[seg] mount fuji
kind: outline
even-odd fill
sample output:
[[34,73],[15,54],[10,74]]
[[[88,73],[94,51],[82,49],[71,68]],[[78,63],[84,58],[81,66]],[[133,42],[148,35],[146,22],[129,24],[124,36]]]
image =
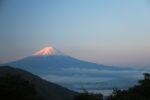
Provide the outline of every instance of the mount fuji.
[[24,69],[28,71],[33,72],[33,73],[41,75],[42,74],[46,74],[50,72],[55,71],[61,70],[65,68],[76,68],[83,69],[85,68],[92,69],[94,68],[102,70],[123,70],[123,68],[121,68],[109,66],[102,65],[89,62],[81,60],[79,60],[73,57],[66,55],[60,51],[53,47],[49,46],[50,47],[46,47],[36,52],[32,55],[28,57],[24,58],[20,60],[8,63],[7,65],[10,65],[19,68]]
[[50,46],[51,47],[46,47],[36,52],[32,55],[30,56],[17,61],[11,62],[3,65],[8,65],[14,67],[15,67],[26,70],[40,76],[45,79],[59,84],[70,89],[77,90],[85,89],[89,90],[102,89],[111,89],[115,87],[124,88],[129,87],[127,86],[132,86],[138,79],[138,78],[134,76],[139,75],[143,76],[142,75],[143,71],[136,70],[129,68],[123,68],[111,66],[107,66],[100,64],[93,63],[86,61],[80,60],[76,58],[67,55],[63,53],[55,48]]

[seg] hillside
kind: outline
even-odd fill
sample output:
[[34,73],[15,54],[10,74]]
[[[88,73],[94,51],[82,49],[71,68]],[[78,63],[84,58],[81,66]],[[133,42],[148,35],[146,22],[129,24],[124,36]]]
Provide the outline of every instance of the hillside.
[[29,81],[33,84],[34,84],[36,89],[40,95],[44,97],[48,100],[72,100],[74,96],[77,93],[67,89],[55,84],[44,80],[39,77],[28,72],[17,68],[14,68],[6,66],[2,66],[1,68],[0,66],[0,77],[10,74],[8,75],[20,75],[25,79]]

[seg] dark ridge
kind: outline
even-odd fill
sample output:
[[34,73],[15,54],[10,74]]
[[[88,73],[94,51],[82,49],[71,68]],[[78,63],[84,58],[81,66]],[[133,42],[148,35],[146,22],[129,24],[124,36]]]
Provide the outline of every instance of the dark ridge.
[[39,77],[28,72],[18,68],[13,68],[9,66],[1,66],[0,69],[0,77],[10,74],[8,75],[21,75],[22,77],[30,82],[35,85],[35,87],[39,94],[44,97],[48,100],[72,100],[74,96],[74,95],[78,94],[75,92],[70,90],[58,85],[44,80]]

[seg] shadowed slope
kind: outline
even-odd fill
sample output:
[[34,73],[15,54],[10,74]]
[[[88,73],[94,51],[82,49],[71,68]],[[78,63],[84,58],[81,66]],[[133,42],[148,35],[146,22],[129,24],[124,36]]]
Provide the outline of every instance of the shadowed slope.
[[29,81],[34,84],[36,89],[40,95],[46,98],[48,99],[46,100],[72,100],[72,99],[76,93],[77,92],[74,92],[72,91],[62,87],[53,83],[51,83],[42,79],[39,77],[23,70],[15,68],[8,67],[4,66],[6,67],[0,67],[0,77],[4,76],[8,74],[13,75],[18,75],[18,74],[20,75],[25,79]]

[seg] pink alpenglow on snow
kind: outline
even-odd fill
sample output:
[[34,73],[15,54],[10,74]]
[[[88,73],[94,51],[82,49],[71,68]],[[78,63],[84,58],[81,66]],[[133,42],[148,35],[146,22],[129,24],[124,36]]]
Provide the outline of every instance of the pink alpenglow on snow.
[[46,47],[40,50],[33,54],[36,56],[42,56],[55,55],[65,55],[63,53],[58,50],[57,51],[54,47],[48,46],[50,47]]

